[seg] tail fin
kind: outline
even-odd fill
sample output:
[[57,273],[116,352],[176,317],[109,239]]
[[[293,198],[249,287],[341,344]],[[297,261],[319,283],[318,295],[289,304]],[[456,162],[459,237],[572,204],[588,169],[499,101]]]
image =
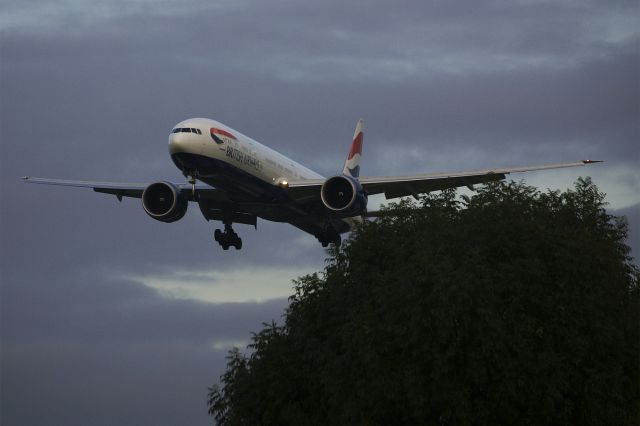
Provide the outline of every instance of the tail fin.
[[362,153],[364,120],[360,119],[357,123],[353,139],[352,145],[344,165],[343,174],[351,177],[358,178],[360,169],[360,161]]

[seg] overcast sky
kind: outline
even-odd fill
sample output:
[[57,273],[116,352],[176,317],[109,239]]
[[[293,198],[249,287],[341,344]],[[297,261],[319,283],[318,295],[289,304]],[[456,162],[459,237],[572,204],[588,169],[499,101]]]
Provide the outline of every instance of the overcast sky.
[[242,225],[235,227],[245,242],[242,252],[223,252],[211,237],[218,224],[207,223],[193,205],[184,220],[168,225],[146,217],[137,199],[123,201],[88,190],[25,185],[19,176],[126,181],[184,180],[168,156],[167,137],[173,125],[189,117],[215,118],[325,175],[340,172],[358,117],[366,120],[362,175],[388,175],[540,164],[589,158],[607,161],[588,168],[513,175],[541,188],[567,189],[578,176],[590,176],[607,195],[612,211],[628,214],[635,238],[631,242],[638,254],[640,102],[639,6],[637,1],[321,1],[191,0],[176,2],[149,0],[20,0],[0,0],[1,84],[0,88],[1,342],[0,422],[4,425],[74,424],[143,425],[206,424],[206,390],[224,370],[226,350],[234,345],[243,347],[261,324],[281,317],[293,278],[322,269],[326,255],[315,239],[287,225],[259,222],[257,231]]

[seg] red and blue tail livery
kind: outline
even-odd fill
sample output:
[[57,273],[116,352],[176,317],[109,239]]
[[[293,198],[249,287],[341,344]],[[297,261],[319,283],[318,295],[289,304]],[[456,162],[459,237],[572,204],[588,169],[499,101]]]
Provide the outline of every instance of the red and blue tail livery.
[[358,178],[360,169],[360,161],[362,153],[364,120],[360,119],[357,123],[351,147],[344,166],[343,174],[351,177]]

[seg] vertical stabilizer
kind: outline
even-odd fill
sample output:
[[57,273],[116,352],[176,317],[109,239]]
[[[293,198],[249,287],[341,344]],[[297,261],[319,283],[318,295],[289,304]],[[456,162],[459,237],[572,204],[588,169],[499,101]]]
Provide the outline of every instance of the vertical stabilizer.
[[357,123],[351,147],[344,166],[343,174],[351,177],[358,178],[360,169],[360,161],[362,153],[364,120],[360,119]]

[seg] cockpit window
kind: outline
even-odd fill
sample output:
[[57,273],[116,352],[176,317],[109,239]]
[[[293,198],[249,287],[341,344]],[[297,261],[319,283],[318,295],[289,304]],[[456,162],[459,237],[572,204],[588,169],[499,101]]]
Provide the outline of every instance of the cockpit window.
[[182,132],[187,133],[194,133],[199,134],[201,135],[202,133],[200,129],[192,128],[174,128],[171,133],[178,133]]

